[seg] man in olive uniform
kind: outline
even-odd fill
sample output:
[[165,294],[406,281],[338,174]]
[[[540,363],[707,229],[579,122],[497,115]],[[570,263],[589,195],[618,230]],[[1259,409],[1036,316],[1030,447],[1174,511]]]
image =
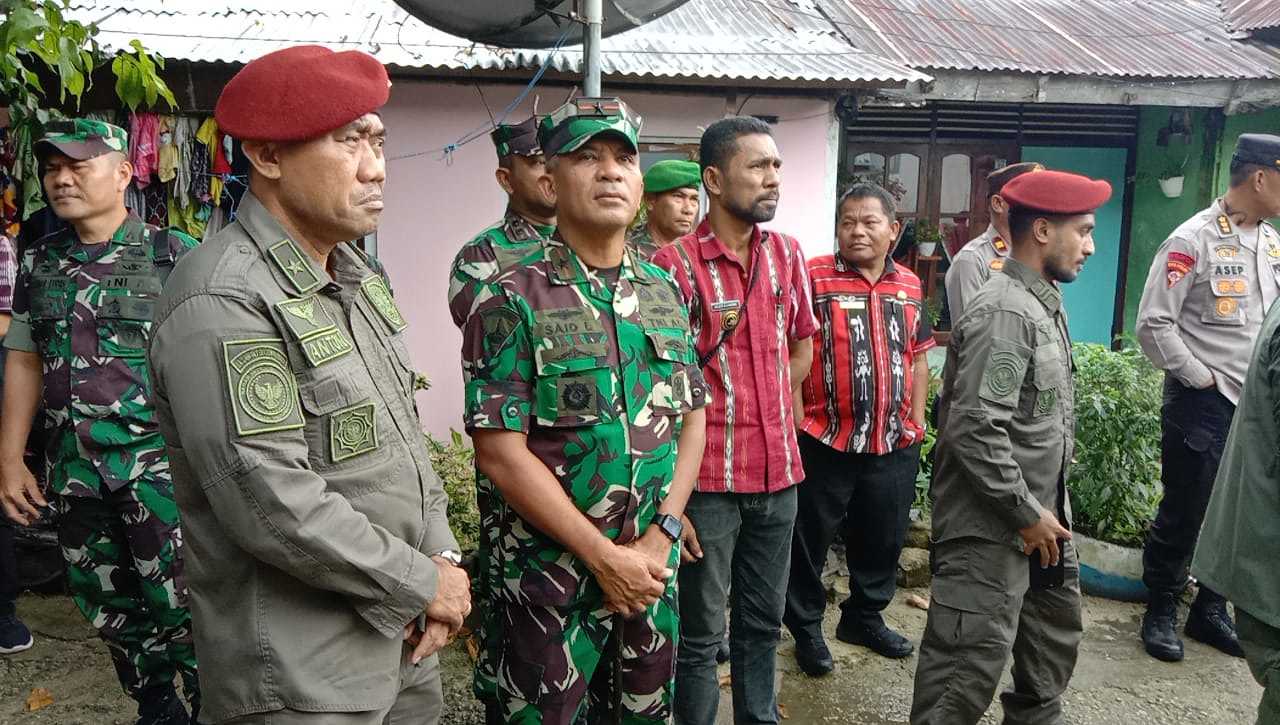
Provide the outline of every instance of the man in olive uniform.
[[127,159],[128,139],[125,130],[104,122],[76,119],[51,125],[36,147],[50,207],[69,227],[35,242],[21,259],[11,326],[3,344],[8,349],[0,430],[0,499],[7,515],[24,526],[37,520],[45,501],[22,459],[36,410],[42,408],[47,444],[45,455],[49,484],[59,510],[58,531],[73,600],[108,645],[120,683],[139,704],[140,723],[186,723],[188,716],[174,689],[174,675],[180,673],[193,712],[200,705],[183,566],[183,548],[168,461],[157,424],[145,354],[154,306],[175,260],[197,242],[179,231],[150,228],[124,206],[124,194],[134,171]]
[[972,298],[993,273],[1001,270],[1010,251],[1008,218],[1009,210],[1007,202],[999,195],[1002,188],[1009,182],[1020,175],[1045,169],[1041,164],[1033,162],[1022,162],[1008,165],[990,172],[987,177],[990,223],[985,231],[962,247],[952,258],[945,279],[945,289],[952,323],[958,322],[965,308],[965,302]]
[[1191,569],[1201,583],[1231,600],[1235,608],[1240,643],[1253,674],[1265,690],[1258,708],[1257,725],[1277,725],[1280,721],[1280,644],[1280,576],[1275,565],[1280,558],[1280,484],[1275,467],[1276,451],[1280,449],[1280,423],[1275,414],[1280,405],[1280,306],[1272,306],[1263,323],[1246,376],[1245,383],[1212,492]]
[[1060,285],[1075,280],[1093,249],[1094,211],[1112,195],[1109,183],[1064,172],[1046,171],[1017,177],[1001,193],[1010,206],[1011,255],[1001,270],[973,298],[954,329],[946,360],[937,465],[931,492],[933,499],[932,601],[921,645],[911,718],[912,725],[973,725],[981,719],[994,695],[1003,667],[1013,653],[1012,688],[1001,695],[1005,725],[1063,724],[1061,697],[1074,670],[1082,629],[1078,561],[1070,541],[1070,506],[1064,484],[1073,449],[1074,417],[1070,341]]
[[639,226],[628,235],[628,244],[640,254],[643,259],[650,259],[659,250],[692,231],[698,219],[701,172],[699,164],[693,161],[668,159],[656,163],[644,174],[644,192],[645,224]]
[[705,392],[680,296],[667,273],[640,258],[625,245],[625,231],[640,202],[641,181],[637,145],[640,122],[619,99],[579,98],[554,112],[540,126],[540,145],[549,155],[547,184],[557,200],[558,232],[519,262],[501,270],[465,324],[462,358],[471,371],[465,394],[465,423],[475,442],[477,467],[494,485],[492,530],[483,533],[501,578],[492,582],[488,604],[496,614],[493,633],[499,721],[567,725],[584,716],[592,721],[665,722],[670,720],[678,629],[674,571],[679,559],[680,518],[693,485],[703,446]]
[[[1180,661],[1185,653],[1176,629],[1177,601],[1187,582],[1189,565],[1247,369],[1249,355],[1266,313],[1280,293],[1280,234],[1264,220],[1280,213],[1280,136],[1245,134],[1239,138],[1230,169],[1230,187],[1224,196],[1177,228],[1156,252],[1139,307],[1135,334],[1151,363],[1166,371],[1162,412],[1162,498],[1144,550],[1144,581],[1151,594],[1140,632],[1147,652],[1158,660]],[[1224,596],[1202,585],[1186,620],[1185,634],[1231,655],[1243,657]]]
[[[447,496],[431,468],[413,397],[415,376],[405,342],[407,324],[383,279],[350,242],[377,228],[385,179],[384,128],[376,110],[387,101],[389,81],[383,66],[367,54],[302,45],[268,54],[247,64],[224,88],[214,111],[220,127],[239,140],[251,165],[250,184],[234,222],[187,257],[171,278],[158,307],[150,352],[162,432],[167,442],[188,542],[191,590],[207,723],[436,723],[443,705],[435,651],[458,629],[469,610],[469,588],[446,517]],[[279,112],[259,113],[264,98]]]

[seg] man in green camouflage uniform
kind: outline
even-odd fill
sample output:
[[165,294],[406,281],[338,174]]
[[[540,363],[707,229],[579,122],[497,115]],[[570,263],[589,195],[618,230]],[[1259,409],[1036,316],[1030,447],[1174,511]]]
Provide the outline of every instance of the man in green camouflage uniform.
[[645,223],[636,227],[628,236],[628,244],[645,260],[651,259],[659,250],[693,231],[699,215],[699,191],[701,187],[701,168],[696,161],[668,159],[654,164],[644,175],[644,191]]
[[68,583],[76,604],[108,644],[121,684],[139,704],[140,723],[187,722],[187,715],[174,690],[174,674],[180,674],[193,710],[198,710],[197,678],[181,555],[181,539],[168,462],[155,418],[145,356],[155,301],[177,258],[197,242],[181,232],[148,227],[124,206],[124,191],[132,175],[125,130],[106,123],[79,119],[59,124],[37,143],[51,209],[70,227],[39,240],[22,256],[9,335],[0,444],[0,470],[6,514],[27,525],[40,515],[33,505],[44,503],[34,479],[22,461],[22,452],[43,391],[43,426],[49,431],[46,455],[49,483],[60,513],[59,539],[68,567]]
[[[538,179],[545,175],[545,159],[537,139],[537,119],[532,117],[518,124],[498,124],[491,134],[498,156],[495,178],[508,197],[507,208],[503,218],[462,246],[455,258],[450,272],[449,307],[455,323],[461,330],[472,310],[477,290],[498,274],[500,269],[539,248],[542,241],[554,232],[555,212],[553,200],[539,187]],[[493,646],[491,609],[482,605],[488,601],[488,581],[501,575],[492,571],[491,543],[483,539],[478,544],[473,582],[477,602],[482,604],[478,637],[482,648]],[[494,656],[483,656],[476,670],[473,684],[475,695],[491,709],[495,706],[496,674],[493,669]],[[482,532],[496,530],[491,499],[492,483],[477,470],[476,491]],[[464,364],[464,378],[469,379],[472,371]]]
[[540,126],[541,147],[553,154],[544,183],[557,199],[558,232],[475,290],[475,309],[464,324],[463,360],[469,368],[464,420],[475,441],[477,468],[493,482],[493,512],[483,536],[490,544],[494,575],[489,593],[494,629],[478,670],[495,669],[499,721],[566,724],[611,713],[617,722],[669,722],[678,631],[674,571],[679,559],[680,516],[692,488],[702,451],[706,396],[680,296],[666,272],[636,257],[625,245],[625,228],[639,205],[641,184],[637,146],[639,122],[618,99],[579,99],[557,111]]

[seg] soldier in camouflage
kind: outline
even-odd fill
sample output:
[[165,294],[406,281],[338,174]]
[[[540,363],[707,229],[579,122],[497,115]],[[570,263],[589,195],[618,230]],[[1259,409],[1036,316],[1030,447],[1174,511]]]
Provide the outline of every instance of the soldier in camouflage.
[[168,462],[156,422],[145,355],[155,301],[174,261],[197,242],[179,231],[148,227],[124,206],[124,192],[132,176],[126,131],[107,123],[78,119],[57,124],[36,145],[51,208],[69,227],[37,241],[22,256],[9,335],[0,436],[0,500],[8,517],[24,525],[36,520],[45,501],[22,456],[35,412],[42,406],[48,444],[45,454],[50,488],[60,512],[59,533],[73,599],[107,644],[122,686],[139,704],[140,723],[186,723],[189,718],[173,687],[178,674],[194,713],[200,706],[181,551],[182,545]]
[[701,182],[701,169],[696,161],[668,159],[654,164],[644,175],[644,194],[645,222],[634,229],[628,236],[628,243],[643,259],[648,260],[661,249],[683,236],[692,232],[698,219]]
[[494,483],[492,517],[486,524],[495,575],[488,594],[494,614],[491,646],[481,650],[496,674],[497,711],[490,719],[512,723],[572,723],[582,718],[641,723],[670,721],[678,630],[674,570],[679,560],[680,517],[693,485],[703,446],[705,391],[680,295],[666,272],[640,259],[625,246],[625,228],[639,207],[641,183],[637,145],[639,122],[619,99],[579,99],[554,113],[540,125],[540,146],[551,154],[545,184],[557,198],[558,232],[475,290],[475,308],[464,324],[463,360],[470,370],[466,388],[465,423],[475,442],[477,468]]
[[[471,312],[477,290],[498,274],[500,269],[540,248],[541,241],[553,234],[555,222],[555,202],[537,182],[545,173],[545,158],[537,140],[537,119],[532,117],[518,124],[498,124],[491,134],[498,156],[495,178],[508,197],[507,208],[503,218],[462,246],[455,258],[450,272],[449,307],[455,323],[461,330]],[[494,626],[491,609],[482,605],[488,600],[488,581],[500,578],[500,573],[492,571],[491,543],[483,539],[478,543],[473,584],[481,607],[478,639],[482,648],[492,646]],[[492,711],[496,706],[496,675],[492,667],[495,657],[488,655],[480,658],[473,682],[475,695]],[[482,531],[496,531],[491,500],[492,483],[477,470],[476,491]],[[470,379],[470,368],[464,364],[464,377]]]

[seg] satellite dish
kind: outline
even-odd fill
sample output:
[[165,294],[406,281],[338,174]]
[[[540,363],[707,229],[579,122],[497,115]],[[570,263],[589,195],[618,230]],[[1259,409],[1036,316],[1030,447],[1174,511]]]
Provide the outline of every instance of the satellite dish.
[[[580,3],[572,0],[396,0],[396,4],[413,16],[429,25],[474,42],[513,48],[546,48],[554,46],[564,33],[566,26],[574,23],[568,17]],[[626,31],[653,20],[677,8],[689,0],[604,0],[603,37]],[[565,43],[571,45],[581,42],[581,32],[572,28]]]

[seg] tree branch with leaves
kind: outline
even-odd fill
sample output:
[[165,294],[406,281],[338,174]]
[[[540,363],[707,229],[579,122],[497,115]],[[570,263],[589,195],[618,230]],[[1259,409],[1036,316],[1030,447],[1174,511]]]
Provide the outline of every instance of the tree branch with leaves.
[[172,108],[177,106],[173,94],[159,74],[164,67],[164,58],[147,51],[137,39],[130,42],[130,49],[112,56],[103,51],[96,39],[97,23],[84,24],[67,16],[70,0],[0,0],[0,94],[7,100],[15,152],[13,175],[20,184],[24,219],[43,206],[38,170],[31,146],[49,121],[65,117],[61,109],[69,106],[77,110],[84,93],[91,87],[94,72],[109,63],[115,79],[115,95],[132,112],[142,105],[153,106],[162,101]]

